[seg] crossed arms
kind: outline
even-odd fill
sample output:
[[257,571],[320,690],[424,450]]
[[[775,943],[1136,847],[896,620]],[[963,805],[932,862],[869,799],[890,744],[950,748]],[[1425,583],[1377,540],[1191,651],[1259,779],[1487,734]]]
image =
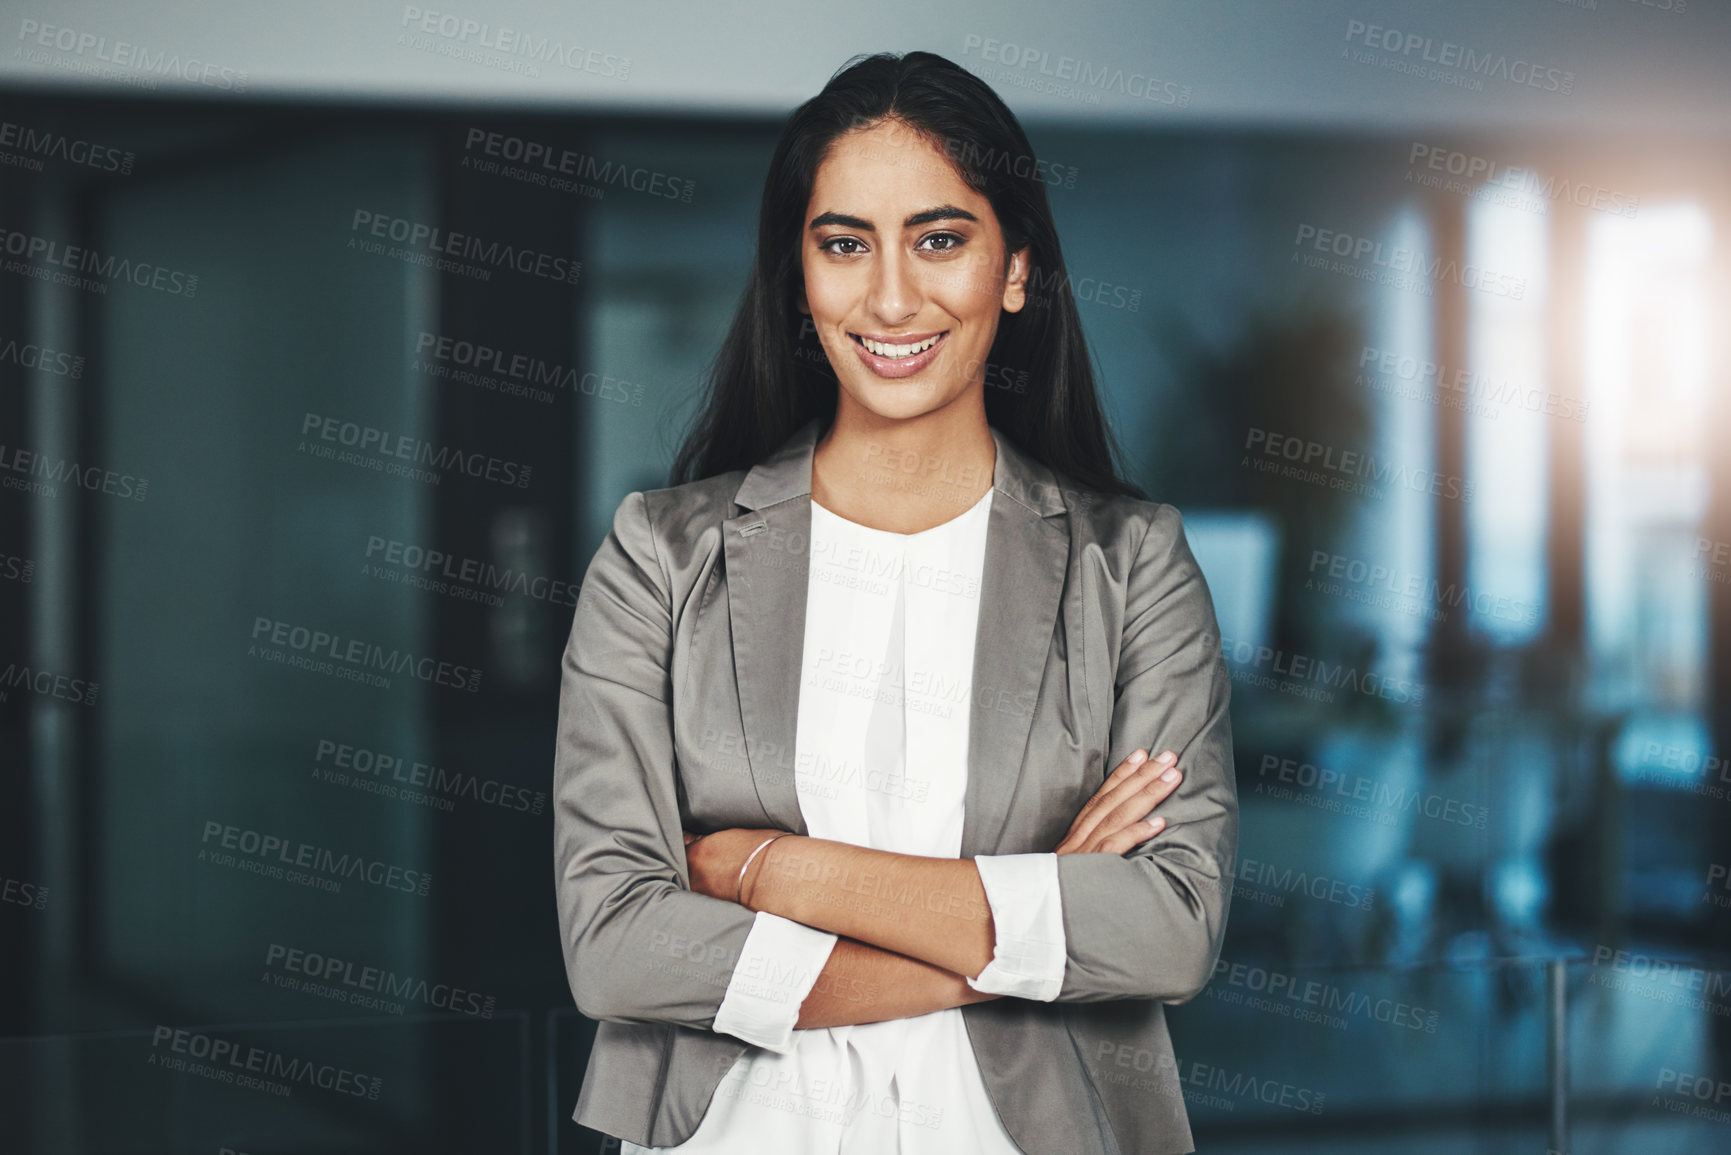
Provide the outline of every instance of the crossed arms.
[[[579,1009],[594,1020],[671,1023],[709,1031],[759,910],[840,936],[799,1010],[799,1028],[906,1017],[995,997],[968,984],[993,960],[996,939],[985,887],[975,860],[910,856],[799,836],[779,839],[753,862],[742,889],[735,889],[745,855],[777,831],[727,830],[706,836],[688,857],[679,814],[670,704],[671,598],[643,493],[627,496],[583,583],[564,657],[554,791],[556,881],[568,976]],[[1066,948],[1059,1002],[1141,998],[1184,1001],[1203,988],[1217,958],[1229,900],[1237,811],[1226,710],[1228,685],[1207,592],[1172,509],[1162,506],[1153,513],[1128,577],[1108,751],[1119,767],[1077,819],[1056,858]],[[862,875],[872,875],[877,892],[912,887],[946,896],[939,904],[856,902]],[[1175,751],[1186,772],[1180,783],[1159,784],[1157,763],[1124,764],[1138,746]],[[1162,800],[1167,829],[1155,838],[1140,821]]]
[[[908,855],[770,830],[730,829],[697,838],[685,835],[692,890],[840,936],[799,1010],[797,1028],[832,1026],[917,1015],[1008,994],[1002,978],[994,988],[973,983],[993,961],[999,945],[993,910],[1000,902],[1043,898],[1038,884],[1000,890],[994,902],[976,860]],[[1079,814],[1055,853],[1121,853],[1157,834],[1165,821],[1145,818],[1182,780],[1171,751],[1151,760],[1139,749],[1118,766]],[[891,998],[859,999],[860,990],[891,992]]]

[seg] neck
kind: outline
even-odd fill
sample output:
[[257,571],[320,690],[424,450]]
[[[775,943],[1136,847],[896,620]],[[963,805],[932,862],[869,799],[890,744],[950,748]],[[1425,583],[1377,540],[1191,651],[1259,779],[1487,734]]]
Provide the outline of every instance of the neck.
[[997,451],[978,391],[938,410],[905,419],[887,418],[862,408],[841,390],[835,421],[813,450],[812,500],[827,509],[859,524],[896,533],[916,533],[954,519],[977,503],[992,486]]

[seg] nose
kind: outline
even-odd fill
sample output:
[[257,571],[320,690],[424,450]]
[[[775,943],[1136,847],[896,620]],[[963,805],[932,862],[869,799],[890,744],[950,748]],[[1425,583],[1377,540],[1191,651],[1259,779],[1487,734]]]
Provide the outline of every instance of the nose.
[[893,246],[887,246],[881,258],[874,262],[866,306],[873,317],[887,327],[892,328],[909,320],[918,313],[922,302],[922,293],[911,258]]

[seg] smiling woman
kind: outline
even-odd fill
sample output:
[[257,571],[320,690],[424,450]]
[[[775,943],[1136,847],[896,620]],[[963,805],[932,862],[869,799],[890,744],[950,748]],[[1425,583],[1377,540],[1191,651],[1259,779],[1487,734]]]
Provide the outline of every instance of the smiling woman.
[[1148,501],[1118,474],[1043,187],[1020,125],[985,84],[940,56],[913,53],[857,60],[789,118],[766,178],[755,269],[669,488],[626,495],[583,583],[564,659],[556,769],[555,856],[568,975],[578,1008],[600,1023],[575,1117],[638,1152],[1162,1153],[1193,1149],[1162,1005],[1192,998],[1210,978],[1224,932],[1237,827],[1226,674],[1212,604],[1174,509]]

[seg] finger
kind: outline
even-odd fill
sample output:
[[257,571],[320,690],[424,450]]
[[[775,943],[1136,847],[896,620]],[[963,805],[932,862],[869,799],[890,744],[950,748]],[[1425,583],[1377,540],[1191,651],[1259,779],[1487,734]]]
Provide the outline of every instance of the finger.
[[[1172,765],[1171,758],[1176,757],[1168,750],[1155,760],[1142,762],[1115,783],[1108,782],[1080,811],[1072,827],[1073,832],[1084,839],[1093,834],[1111,811],[1123,805]],[[1142,817],[1152,805],[1133,817]]]
[[1128,781],[1106,802],[1113,806],[1123,805],[1133,800],[1162,800],[1177,788],[1183,777],[1183,769],[1174,763],[1155,762],[1149,764],[1148,772]]
[[1143,748],[1138,748],[1130,753],[1113,771],[1105,780],[1109,782],[1117,778],[1121,778],[1132,772],[1149,759],[1149,752]]
[[1101,841],[1098,852],[1122,855],[1135,846],[1147,841],[1159,833],[1165,826],[1164,819],[1157,818],[1152,820],[1140,821],[1128,826]]
[[1149,817],[1151,812],[1174,792],[1182,780],[1182,772],[1175,767],[1171,767],[1158,776],[1154,776],[1142,783],[1139,789],[1125,794],[1121,800],[1097,816],[1096,833],[1103,837],[1135,822]]
[[1164,819],[1152,818],[1131,823],[1096,840],[1093,852],[1120,854],[1154,836],[1166,826]]
[[1138,748],[1118,764],[1103,781],[1102,786],[1084,805],[1079,813],[1084,813],[1097,804],[1103,792],[1128,777],[1146,763],[1148,757],[1146,749]]
[[692,842],[696,840],[696,837],[688,831],[682,831],[684,845],[689,846]]
[[1181,767],[1172,765],[1145,781],[1138,793],[1138,799],[1148,801],[1151,807],[1163,801],[1177,789],[1183,780],[1184,773]]
[[1144,760],[1133,763],[1128,758],[1105,781],[1078,813],[1078,818],[1120,801],[1151,776],[1158,773],[1164,764],[1159,760]]
[[1153,810],[1167,799],[1182,779],[1182,774],[1170,781],[1161,776],[1145,783],[1135,792],[1126,794],[1122,800],[1102,809],[1091,817],[1084,839],[1088,842],[1097,843],[1139,822],[1151,819]]
[[1080,842],[1091,842],[1099,836],[1107,835],[1123,822],[1113,824],[1113,812],[1121,808],[1126,798],[1134,798],[1153,770],[1152,762],[1144,762],[1135,772],[1116,785],[1099,791],[1077,815],[1070,825],[1070,833]]

